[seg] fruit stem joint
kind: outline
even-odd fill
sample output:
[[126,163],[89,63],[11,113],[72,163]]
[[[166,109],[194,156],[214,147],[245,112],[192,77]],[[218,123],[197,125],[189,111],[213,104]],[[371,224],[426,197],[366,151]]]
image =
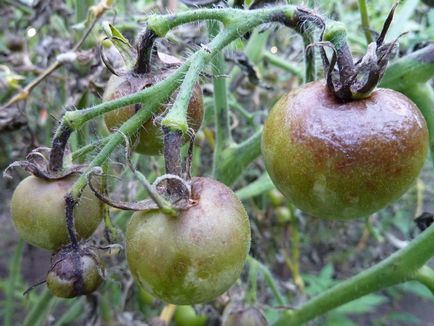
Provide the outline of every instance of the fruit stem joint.
[[347,36],[346,38],[347,32],[345,26],[343,23],[339,22],[332,21],[332,22],[327,23],[324,31],[323,40],[326,41],[330,41],[336,48],[338,50],[343,47],[347,45]]

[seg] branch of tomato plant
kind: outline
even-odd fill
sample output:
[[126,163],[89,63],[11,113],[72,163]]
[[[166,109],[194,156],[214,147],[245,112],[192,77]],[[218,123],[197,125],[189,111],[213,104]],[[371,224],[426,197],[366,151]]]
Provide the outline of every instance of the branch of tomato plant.
[[[230,144],[232,143],[232,138],[229,125],[230,123],[227,96],[227,88],[225,72],[225,62],[223,53],[221,52],[216,54],[211,61],[213,77],[214,95],[213,93],[214,101],[214,111],[215,131],[216,133],[212,172],[214,177],[216,175],[217,167],[223,150]],[[208,31],[211,38],[215,37],[220,31],[220,27],[217,21],[210,21],[208,24]]]
[[[35,79],[22,89],[16,94],[0,108],[0,110],[9,107],[15,103],[22,100],[26,100],[29,96],[35,87],[38,85],[46,78],[59,68],[66,62],[57,59],[48,67]],[[97,5],[91,6],[88,10],[88,17],[86,23],[87,27],[81,38],[79,40],[73,47],[70,52],[74,53],[78,50],[90,34],[97,22],[104,13],[112,7],[112,0],[101,0]]]
[[[226,26],[210,43],[194,54],[169,77],[153,86],[135,94],[101,104],[89,109],[67,112],[64,117],[55,135],[53,142],[53,151],[61,147],[56,145],[58,142],[64,144],[72,130],[76,130],[89,120],[99,115],[124,106],[141,102],[145,100],[149,101],[147,108],[140,110],[120,127],[119,132],[114,133],[99,153],[90,163],[86,170],[74,184],[69,194],[65,198],[73,208],[72,202],[77,202],[87,182],[87,176],[94,167],[99,166],[106,161],[111,153],[122,141],[124,136],[130,136],[139,129],[143,122],[151,118],[151,114],[174,92],[182,79],[182,75],[187,71],[172,109],[162,121],[162,125],[185,132],[188,128],[186,116],[186,110],[192,89],[202,69],[215,55],[231,42],[257,26],[267,22],[279,22],[296,29],[307,21],[323,26],[323,21],[320,17],[305,10],[294,6],[282,6],[278,7],[248,11],[233,9],[201,9],[186,12],[175,15],[149,16],[147,28],[158,36],[164,36],[170,28],[192,21],[214,18],[223,22]],[[242,149],[243,157],[243,163],[236,176],[233,173],[227,182],[232,183],[241,173],[244,167],[259,155],[260,131],[241,144],[230,146],[228,152],[222,152],[223,156],[228,156],[230,162],[234,163],[236,152]],[[54,157],[61,157],[52,151]]]
[[328,312],[329,311],[353,300],[388,287],[412,280],[419,281],[426,285],[433,286],[432,269],[428,274],[427,269],[424,265],[434,256],[434,223],[416,238],[406,247],[396,252],[381,262],[351,278],[342,282],[310,300],[297,309],[287,311],[274,325],[300,325]]
[[227,185],[232,185],[250,163],[259,156],[261,152],[260,147],[262,132],[262,128],[255,132],[251,137],[239,144],[232,144],[225,148],[222,152],[215,170],[214,171],[214,177],[218,180]]
[[303,74],[301,69],[294,64],[292,64],[288,62],[280,57],[267,51],[264,51],[263,55],[265,60],[271,64],[286,71],[298,77],[299,80],[303,80]]
[[299,226],[299,222],[296,215],[294,206],[290,203],[288,203],[288,208],[290,212],[289,218],[290,236],[290,247],[291,257],[289,266],[292,274],[292,278],[298,289],[302,292],[304,291],[304,282],[300,272],[300,241]]
[[363,32],[364,32],[367,43],[370,44],[373,40],[369,24],[369,19],[366,0],[358,0],[359,9],[361,17],[362,25]]
[[268,267],[263,264],[253,257],[248,255],[247,260],[248,264],[254,263],[259,269],[263,275],[266,282],[273,294],[277,302],[280,306],[285,306],[287,305],[287,301],[280,291],[277,283]]
[[414,276],[414,280],[415,280],[426,286],[432,293],[434,296],[434,270],[431,268],[425,265],[420,268]]

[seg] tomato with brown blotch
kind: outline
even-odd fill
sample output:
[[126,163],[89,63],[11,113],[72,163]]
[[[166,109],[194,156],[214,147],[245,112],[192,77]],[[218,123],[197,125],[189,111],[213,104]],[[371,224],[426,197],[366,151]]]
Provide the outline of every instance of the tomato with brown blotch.
[[207,302],[213,300],[231,287],[238,278],[243,268],[250,246],[250,226],[247,214],[242,204],[232,191],[221,183],[210,178],[198,177],[191,180],[191,199],[194,205],[184,210],[180,210],[176,217],[168,216],[158,210],[134,213],[128,225],[126,235],[126,251],[129,268],[135,280],[147,291],[166,302],[175,304],[188,305]]
[[[65,201],[64,197],[77,179],[78,175],[73,174],[62,179],[56,180],[46,180],[34,176],[30,176],[21,181],[18,185],[13,194],[11,202],[11,215],[13,223],[20,237],[31,244],[38,247],[50,250],[56,250],[70,241],[67,229],[65,213]],[[86,239],[93,234],[102,219],[102,204],[99,200],[87,186],[82,194],[79,204],[74,208],[74,224],[79,239]]]
[[428,152],[428,132],[425,120],[414,103],[402,94],[389,89],[377,89],[368,98],[346,102],[339,101],[327,88],[324,81],[317,81],[305,85],[284,96],[275,104],[266,121],[262,139],[262,151],[267,171],[277,188],[299,208],[310,215],[327,219],[347,219],[366,216],[377,211],[398,198],[407,191],[423,167]]

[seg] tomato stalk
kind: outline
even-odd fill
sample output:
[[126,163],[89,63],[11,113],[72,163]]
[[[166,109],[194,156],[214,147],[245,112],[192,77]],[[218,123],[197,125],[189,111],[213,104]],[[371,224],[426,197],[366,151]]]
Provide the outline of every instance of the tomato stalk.
[[296,309],[289,311],[277,321],[274,325],[299,325],[311,320],[337,307],[368,294],[394,285],[413,280],[419,281],[433,289],[434,277],[432,270],[428,271],[424,264],[434,256],[434,224],[423,232],[406,247],[396,252],[381,262],[355,276],[348,280],[342,282],[312,299],[300,307]]
[[361,17],[363,32],[364,30],[365,37],[368,44],[372,42],[373,41],[372,36],[370,29],[369,23],[369,19],[366,0],[358,0],[359,9]]
[[[225,73],[225,66],[224,55],[220,51],[212,60],[212,68],[214,92],[214,115],[216,136],[215,139],[216,140],[215,145],[212,170],[213,172],[213,176],[219,179],[216,174],[218,170],[219,160],[222,156],[222,152],[228,145],[232,143],[232,138],[229,125],[230,124],[227,97],[227,87]],[[214,37],[220,32],[220,25],[216,22],[208,22],[208,28],[209,36]]]

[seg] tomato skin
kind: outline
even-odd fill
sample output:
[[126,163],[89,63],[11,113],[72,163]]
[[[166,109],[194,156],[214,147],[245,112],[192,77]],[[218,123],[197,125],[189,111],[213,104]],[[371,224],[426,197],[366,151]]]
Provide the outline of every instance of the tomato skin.
[[56,296],[62,298],[73,298],[82,295],[86,295],[92,293],[100,286],[104,279],[102,274],[104,267],[102,260],[100,259],[98,255],[91,253],[87,254],[74,252],[75,251],[67,251],[66,253],[62,252],[59,252],[54,255],[52,261],[53,265],[51,270],[48,272],[46,281],[48,289]]
[[126,235],[126,249],[129,268],[136,281],[147,291],[169,303],[185,305],[208,302],[212,300],[227,290],[238,278],[243,268],[250,246],[250,227],[248,217],[241,203],[232,191],[224,185],[212,179],[200,177],[192,179],[192,199],[197,200],[197,204],[186,210],[180,211],[177,217],[167,216],[158,211],[142,212],[136,212],[132,217],[128,225]]
[[[134,74],[123,77],[112,75],[109,81],[105,92],[103,96],[103,101],[116,99],[126,95],[132,94],[152,85],[170,74],[166,72],[160,76],[152,78],[146,75],[143,76]],[[136,135],[131,140],[134,151],[147,155],[161,155],[163,148],[163,136],[160,128],[154,122],[152,118],[144,123]],[[196,84],[189,104],[188,113],[188,119],[189,127],[196,131],[200,128],[203,117],[203,98],[202,91],[198,83]],[[119,109],[109,112],[104,115],[104,119],[106,126],[111,132],[118,128],[133,115],[140,106],[130,105]],[[161,114],[164,109],[164,107],[156,113]]]
[[277,188],[300,209],[314,216],[329,219],[347,219],[366,216],[382,208],[392,201],[397,199],[407,190],[418,175],[424,163],[428,149],[428,133],[425,120],[414,103],[398,92],[388,89],[378,89],[369,98],[345,103],[340,102],[327,90],[323,80],[307,84],[283,97],[275,104],[265,124],[261,147],[267,171]]
[[[78,177],[74,174],[63,179],[52,181],[48,181],[34,176],[30,176],[21,181],[18,185],[13,194],[11,202],[11,214],[13,223],[19,235],[26,241],[33,245],[44,249],[55,250],[70,242],[67,231],[65,215],[65,204],[64,197]],[[79,239],[85,239],[91,236],[101,221],[102,217],[102,203],[98,200],[90,189],[86,187],[82,195],[79,203],[74,209],[74,222]]]
[[205,325],[208,318],[206,315],[199,315],[197,314],[192,306],[188,306],[182,305],[176,307],[176,310],[174,318],[177,326],[203,326]]

